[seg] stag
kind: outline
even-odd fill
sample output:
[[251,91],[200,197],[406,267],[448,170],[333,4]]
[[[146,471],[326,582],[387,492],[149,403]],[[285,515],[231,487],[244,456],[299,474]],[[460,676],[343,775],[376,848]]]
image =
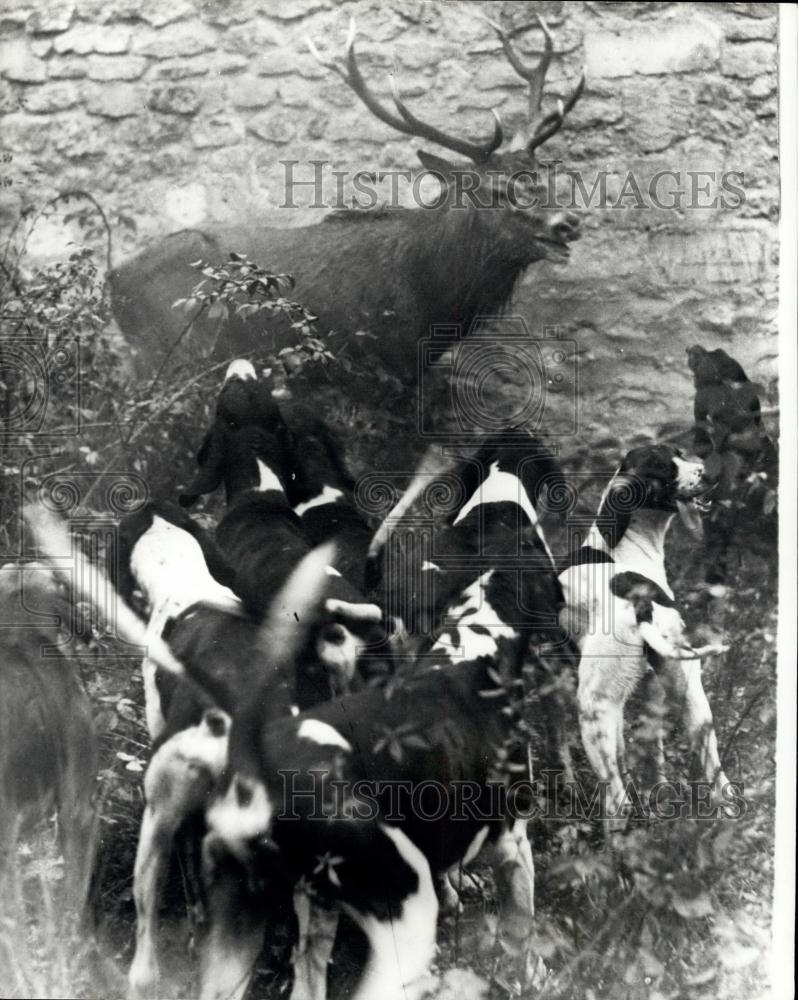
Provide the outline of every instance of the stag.
[[[220,263],[232,250],[296,279],[295,298],[317,316],[320,332],[334,330],[362,350],[375,351],[387,369],[408,385],[416,373],[417,342],[437,324],[468,330],[476,317],[499,315],[507,306],[519,277],[535,260],[567,260],[570,243],[579,237],[579,217],[547,205],[547,190],[537,171],[536,151],[559,129],[584,88],[584,73],[570,97],[545,115],[541,110],[545,77],[553,52],[552,36],[543,18],[536,17],[545,45],[537,65],[527,66],[513,46],[514,32],[484,17],[497,34],[512,68],[529,83],[529,123],[503,151],[504,133],[495,111],[492,135],[478,142],[459,138],[421,120],[408,108],[395,85],[392,111],[368,87],[356,61],[354,21],[350,28],[343,64],[325,58],[309,40],[312,53],[327,68],[335,72],[377,118],[401,134],[423,139],[470,161],[456,163],[425,151],[417,152],[423,166],[437,176],[443,191],[434,208],[335,211],[315,225],[295,228],[271,228],[256,224],[199,231],[187,230],[169,236],[109,274],[113,312],[145,375],[162,368],[166,362],[190,351],[225,359],[264,349],[257,318],[197,316],[186,340],[186,316],[171,308],[175,300],[189,296],[198,276],[189,263],[200,259]],[[480,192],[478,199],[463,198],[464,190]],[[373,338],[353,337],[366,329]]]

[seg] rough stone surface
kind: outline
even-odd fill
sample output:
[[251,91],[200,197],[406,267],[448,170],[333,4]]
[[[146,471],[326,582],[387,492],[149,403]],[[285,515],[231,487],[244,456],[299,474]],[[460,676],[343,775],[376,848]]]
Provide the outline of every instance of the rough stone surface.
[[147,105],[150,110],[168,114],[193,115],[199,108],[202,102],[200,97],[196,90],[191,87],[183,85],[159,87],[152,90],[149,95]]
[[214,119],[199,124],[191,130],[192,142],[197,149],[228,147],[240,142],[244,139],[245,130],[243,122],[238,119],[232,121]]
[[28,112],[36,114],[46,114],[65,110],[75,106],[79,99],[79,93],[76,84],[65,82],[45,84],[26,93],[24,99],[24,106]]
[[126,52],[129,47],[132,32],[130,28],[122,26],[114,26],[106,27],[81,25],[75,27],[64,33],[57,36],[54,40],[55,51],[59,53],[73,52],[79,55],[85,55],[92,52],[107,54],[114,54]]
[[710,69],[719,56],[722,33],[720,26],[708,17],[687,20],[681,19],[659,25],[654,33],[645,28],[627,29],[619,33],[598,31],[588,34],[585,39],[585,51],[587,71],[590,77],[622,77],[639,74],[655,75]]
[[87,76],[88,72],[88,64],[86,58],[76,57],[68,57],[62,58],[57,57],[47,60],[47,75],[52,79],[79,79]]
[[252,109],[260,109],[270,106],[277,100],[279,91],[278,86],[274,81],[256,76],[244,75],[239,75],[230,80],[229,89],[231,103],[237,108]]
[[61,32],[65,31],[69,27],[75,12],[75,0],[50,0],[47,6],[33,12],[26,21],[26,30],[32,34],[39,34]]
[[188,0],[171,0],[167,4],[160,0],[147,0],[140,6],[139,16],[150,25],[157,28],[188,17],[195,13],[195,6]]
[[[285,225],[318,220],[321,210],[274,210],[285,201],[284,159],[296,160],[307,177],[314,158],[340,170],[415,170],[420,146],[445,155],[439,148],[399,135],[370,115],[335,74],[318,65],[305,46],[309,36],[329,58],[342,58],[350,13],[357,17],[359,58],[366,81],[390,107],[392,71],[414,112],[457,135],[482,136],[490,126],[489,108],[499,108],[508,138],[529,121],[524,83],[506,63],[493,33],[473,14],[476,4],[495,17],[495,3],[352,0],[343,7],[333,0],[8,0],[0,14],[0,130],[13,158],[2,213],[38,206],[64,186],[78,185],[94,192],[111,218],[118,210],[135,219],[139,230],[114,233],[118,260],[173,229],[264,217]],[[533,8],[546,17],[556,37],[543,108],[568,95],[583,63],[588,67],[588,87],[564,129],[543,148],[541,157],[577,172],[584,187],[583,232],[568,265],[543,263],[530,267],[517,291],[514,309],[539,337],[547,326],[574,340],[581,385],[580,427],[588,441],[597,430],[622,436],[690,416],[691,384],[683,352],[692,343],[723,347],[740,360],[751,377],[766,383],[775,373],[778,195],[776,92],[776,6],[771,4],[544,2]],[[516,38],[522,57],[532,63],[540,49],[540,33],[534,28]],[[507,16],[519,27],[531,20],[526,4],[506,4]],[[558,191],[572,186],[561,176]]]
[[25,38],[0,42],[0,76],[12,81],[24,83],[41,83],[47,78],[47,72],[45,63],[35,57]]
[[101,56],[90,56],[88,60],[88,75],[90,79],[100,81],[125,80],[136,80],[142,76],[147,66],[147,59],[133,56],[125,57]]
[[170,24],[160,29],[143,29],[137,32],[132,46],[136,53],[158,59],[167,59],[184,56],[190,56],[212,50],[216,43],[216,34],[211,28],[203,24],[194,21]]
[[144,110],[144,103],[139,92],[123,84],[115,84],[102,86],[97,85],[87,92],[86,107],[89,113],[113,119],[123,118],[137,115]]
[[776,54],[774,46],[766,42],[760,41],[754,41],[747,43],[732,43],[724,45],[721,67],[724,75],[745,79],[751,79],[766,71],[775,73],[776,63]]

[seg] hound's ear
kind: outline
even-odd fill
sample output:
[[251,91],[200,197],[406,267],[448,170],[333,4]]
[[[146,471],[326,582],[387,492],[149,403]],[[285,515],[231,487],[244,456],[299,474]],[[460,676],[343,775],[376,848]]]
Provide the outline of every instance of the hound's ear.
[[185,528],[199,544],[209,571],[216,581],[224,586],[232,588],[235,581],[235,571],[228,563],[207,532],[187,514]]
[[611,548],[618,544],[628,528],[632,512],[643,504],[639,481],[631,474],[628,478],[624,475],[616,475],[605,494],[597,515],[597,522],[601,535]]
[[221,484],[222,478],[225,447],[225,434],[224,430],[217,420],[208,432],[197,454],[197,462],[199,469],[192,482],[184,493],[179,496],[179,502],[182,507],[190,507],[203,495],[213,492]]

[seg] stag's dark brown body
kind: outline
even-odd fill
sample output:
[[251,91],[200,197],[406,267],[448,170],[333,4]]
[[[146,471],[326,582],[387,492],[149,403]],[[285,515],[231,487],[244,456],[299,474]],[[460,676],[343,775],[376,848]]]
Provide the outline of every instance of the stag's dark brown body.
[[[491,138],[478,142],[460,139],[416,118],[394,89],[395,111],[384,106],[367,87],[356,62],[352,24],[344,67],[326,59],[310,46],[321,63],[339,74],[372,113],[396,131],[425,139],[468,158],[469,164],[456,164],[422,151],[418,154],[424,166],[437,174],[443,189],[440,207],[337,212],[317,225],[289,230],[258,225],[174,234],[110,275],[114,314],[144,370],[155,370],[171,355],[185,356],[186,350],[228,358],[263,348],[264,356],[273,345],[263,343],[263,318],[245,323],[235,316],[220,321],[201,316],[187,338],[181,338],[190,316],[170,308],[176,299],[188,297],[199,276],[188,264],[199,259],[220,265],[231,252],[243,254],[262,267],[292,275],[297,283],[293,297],[319,318],[319,335],[334,331],[343,339],[330,345],[338,353],[345,338],[380,357],[390,371],[412,384],[417,366],[417,344],[436,324],[459,325],[465,334],[475,316],[495,315],[507,306],[515,284],[525,267],[537,259],[567,257],[567,244],[578,237],[578,218],[548,205],[546,187],[538,180],[535,150],[557,131],[581,92],[584,77],[566,102],[534,124],[540,110],[544,78],[552,55],[552,39],[543,19],[537,18],[545,39],[544,54],[534,68],[523,65],[502,26],[491,22],[514,69],[529,83],[530,123],[505,151],[500,151],[504,136],[497,116]],[[477,192],[473,199],[463,194],[463,187]]]
[[[542,254],[536,244],[512,239],[494,209],[432,209],[336,212],[317,225],[292,229],[231,227],[211,232],[185,231],[167,238],[153,252],[149,250],[110,275],[115,318],[147,370],[159,365],[187,323],[187,313],[170,308],[176,299],[188,296],[200,277],[188,264],[198,259],[222,261],[234,250],[271,269],[292,274],[297,282],[293,296],[318,317],[319,332],[336,331],[341,337],[330,344],[338,351],[346,340],[352,349],[376,353],[391,371],[402,377],[413,374],[416,355],[414,346],[436,324],[461,324],[465,332],[474,317],[499,313],[509,302],[514,285],[526,266]],[[222,359],[265,348],[262,317],[246,322],[234,317],[222,321],[200,317],[180,352],[212,354]],[[279,321],[268,319],[269,331],[279,331]],[[366,330],[374,339],[355,335]]]

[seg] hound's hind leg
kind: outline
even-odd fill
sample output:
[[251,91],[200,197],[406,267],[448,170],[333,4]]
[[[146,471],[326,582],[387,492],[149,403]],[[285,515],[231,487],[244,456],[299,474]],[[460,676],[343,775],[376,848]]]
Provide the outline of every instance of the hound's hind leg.
[[393,841],[402,861],[416,872],[418,880],[416,890],[396,904],[396,911],[384,920],[346,904],[342,906],[368,937],[370,953],[366,968],[352,1000],[419,1000],[433,987],[433,979],[428,973],[435,946],[438,904],[429,865],[424,855],[402,831],[383,825],[381,831]]
[[523,964],[519,974],[524,986],[531,986],[534,979],[545,972],[540,961],[536,962],[531,954],[530,941],[534,926],[534,863],[526,828],[526,821],[517,819],[510,828],[506,829],[490,849],[490,859],[498,891],[500,911],[499,924],[499,938],[503,946],[513,955],[521,959]]
[[294,908],[298,923],[298,939],[293,958],[294,978],[291,1000],[325,1000],[327,968],[332,954],[337,928],[339,915],[337,909],[329,910],[322,907],[316,902],[306,889],[298,886],[294,894]]
[[706,781],[713,785],[716,796],[720,797],[727,780],[722,768],[712,712],[701,680],[701,659],[689,659],[669,660],[664,664],[661,672],[669,688],[669,694],[681,702],[684,722],[696,766]]
[[202,947],[200,979],[200,1000],[241,1000],[245,993],[264,941],[265,920],[262,902],[250,888],[246,872],[238,861],[227,850],[222,839],[210,832],[203,843],[203,883],[207,891],[208,933]]
[[159,903],[176,832],[187,817],[202,810],[226,762],[229,719],[219,711],[208,711],[199,726],[182,731],[163,744],[154,755],[146,772],[144,785],[147,802],[142,820],[134,870],[134,897],[137,921],[135,954],[128,974],[133,998],[157,997],[159,973],[156,942]]

